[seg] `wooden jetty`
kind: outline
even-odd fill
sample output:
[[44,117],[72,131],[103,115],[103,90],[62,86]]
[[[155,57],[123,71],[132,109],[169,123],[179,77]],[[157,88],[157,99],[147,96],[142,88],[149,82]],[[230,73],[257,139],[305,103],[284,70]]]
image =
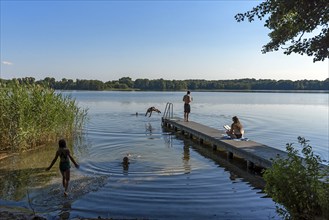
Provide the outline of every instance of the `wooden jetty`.
[[182,118],[174,117],[162,117],[162,126],[171,129],[184,135],[186,135],[190,138],[194,138],[198,140],[200,144],[206,143],[211,145],[214,150],[219,150],[219,148],[226,151],[229,158],[233,158],[235,156],[245,159],[247,162],[247,166],[251,168],[256,165],[260,167],[267,168],[272,166],[272,160],[270,159],[275,159],[279,155],[284,158],[287,158],[287,153],[284,151],[276,149],[260,143],[255,142],[251,140],[227,139],[224,131],[209,127],[193,121],[185,122]]

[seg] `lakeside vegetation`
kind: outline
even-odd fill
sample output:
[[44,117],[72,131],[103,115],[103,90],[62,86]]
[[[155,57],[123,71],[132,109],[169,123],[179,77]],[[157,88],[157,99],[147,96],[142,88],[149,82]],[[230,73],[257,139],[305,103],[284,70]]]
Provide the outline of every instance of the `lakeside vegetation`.
[[265,170],[263,177],[266,182],[265,191],[276,203],[277,213],[285,219],[296,219],[300,220],[319,219],[329,219],[329,167],[321,167],[321,161],[320,157],[314,154],[311,147],[308,143],[309,141],[302,137],[298,137],[298,141],[301,146],[301,151],[297,150],[292,144],[286,144],[286,150],[288,154],[288,158],[283,158],[279,157],[274,159],[272,167]]
[[21,84],[35,84],[57,90],[94,90],[98,91],[107,90],[130,90],[153,91],[179,91],[188,89],[193,90],[240,90],[244,91],[259,90],[268,90],[266,91],[275,90],[309,90],[318,91],[322,90],[329,91],[329,78],[322,81],[320,80],[298,80],[294,81],[290,80],[281,80],[261,79],[257,80],[252,78],[227,80],[202,80],[198,79],[176,80],[172,80],[156,79],[152,80],[148,79],[139,79],[133,80],[129,77],[123,77],[117,80],[115,80],[104,82],[97,80],[75,79],[77,80],[63,78],[62,80],[58,81],[53,78],[47,77],[42,80],[37,80],[32,77],[27,77],[23,78],[15,78],[10,80],[0,79],[0,81],[3,85],[10,84],[17,81]]
[[78,131],[82,128],[86,115],[87,111],[78,107],[74,99],[69,96],[64,96],[59,93],[55,93],[54,89],[37,84],[26,82],[22,83],[18,80],[12,80],[11,83],[5,83],[0,82],[0,140],[0,150],[8,150],[12,152],[28,150],[47,143],[53,143],[59,138],[70,138]]

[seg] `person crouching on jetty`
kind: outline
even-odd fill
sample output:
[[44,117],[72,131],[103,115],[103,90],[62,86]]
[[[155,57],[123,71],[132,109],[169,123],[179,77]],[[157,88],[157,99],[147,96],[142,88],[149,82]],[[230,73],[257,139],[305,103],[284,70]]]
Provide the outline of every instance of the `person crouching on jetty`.
[[242,137],[244,134],[244,130],[242,125],[239,120],[237,116],[235,116],[232,118],[233,122],[231,126],[231,129],[226,132],[232,139],[238,139],[242,138]]

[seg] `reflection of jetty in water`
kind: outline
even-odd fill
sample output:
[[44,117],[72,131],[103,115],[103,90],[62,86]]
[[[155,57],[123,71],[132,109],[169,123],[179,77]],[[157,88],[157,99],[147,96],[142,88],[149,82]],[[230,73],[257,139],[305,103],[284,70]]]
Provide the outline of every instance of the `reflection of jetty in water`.
[[172,148],[173,144],[173,138],[175,138],[175,134],[172,134],[172,132],[169,132],[164,130],[162,131],[163,133],[163,137],[165,144],[165,146],[169,147],[167,148]]
[[219,147],[227,152],[230,158],[233,158],[233,155],[243,158],[247,161],[247,165],[252,168],[256,165],[265,168],[271,167],[273,162],[272,159],[278,156],[283,158],[287,158],[288,154],[284,151],[273,148],[260,143],[255,142],[245,138],[237,139],[226,138],[226,134],[223,130],[219,130],[196,122],[191,121],[187,122],[183,121],[183,119],[177,117],[175,118],[162,118],[162,126],[172,130],[183,135],[187,134],[190,139],[197,139],[200,144],[206,143],[212,146],[215,151]]
[[[192,139],[188,139],[184,136],[178,133],[164,136],[167,138],[165,140],[166,143],[172,143],[172,139],[176,138],[184,141],[184,148],[183,163],[186,173],[191,172],[189,163],[190,155],[190,150],[193,150],[197,152],[201,155],[212,160],[220,166],[230,173],[230,178],[232,182],[238,181],[241,178],[247,181],[254,187],[259,189],[263,189],[265,185],[265,180],[260,176],[263,169],[259,167],[255,167],[252,169],[248,168],[244,159],[236,157],[230,158],[225,151],[218,150],[214,150],[213,148],[206,145],[199,145],[201,144]],[[164,132],[168,132],[168,130],[164,129]]]

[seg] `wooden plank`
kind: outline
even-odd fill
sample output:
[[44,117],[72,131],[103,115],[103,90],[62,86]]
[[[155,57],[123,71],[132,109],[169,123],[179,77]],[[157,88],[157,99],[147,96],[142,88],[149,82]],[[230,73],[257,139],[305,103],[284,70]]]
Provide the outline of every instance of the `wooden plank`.
[[272,161],[270,160],[275,158],[279,155],[284,158],[288,157],[287,156],[287,152],[281,150],[273,148],[269,146],[249,140],[248,141],[229,139],[225,138],[226,134],[223,130],[219,130],[196,122],[191,121],[187,122],[180,118],[163,118],[163,122],[164,126],[168,125],[176,130],[181,130],[179,131],[185,132],[197,138],[201,141],[206,141],[214,146],[217,146],[225,150],[231,154],[233,154],[261,167],[267,168],[272,166]]

